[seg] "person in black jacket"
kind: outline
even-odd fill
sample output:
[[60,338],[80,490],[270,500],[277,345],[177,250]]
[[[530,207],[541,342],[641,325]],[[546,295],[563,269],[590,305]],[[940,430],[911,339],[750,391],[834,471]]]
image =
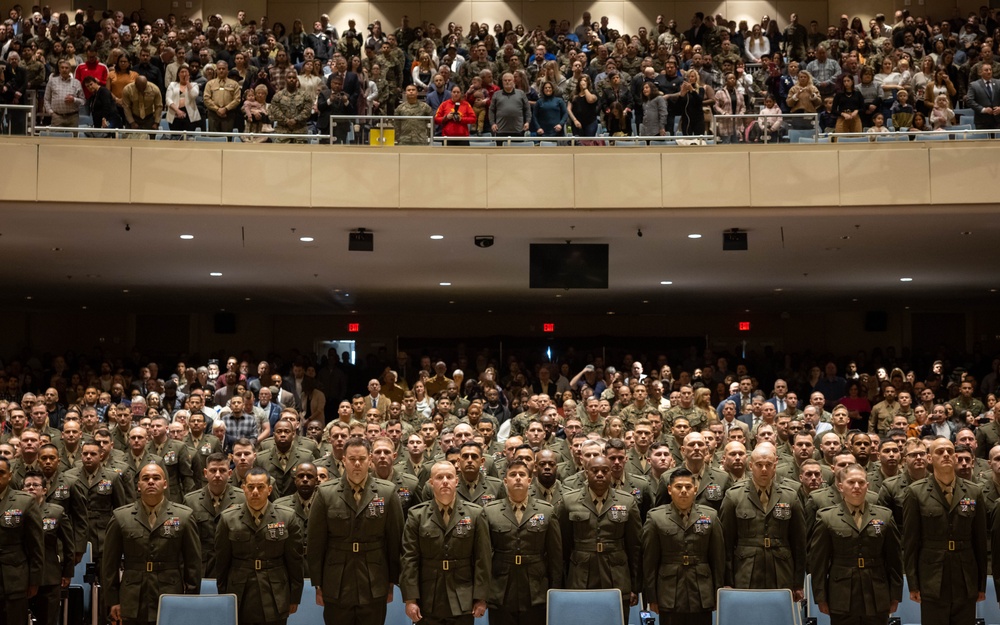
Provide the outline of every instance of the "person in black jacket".
[[[85,80],[86,92],[91,93],[88,103],[95,128],[122,128],[122,120],[118,108],[110,91],[93,76],[88,76]],[[97,135],[101,136],[111,136],[109,135]]]

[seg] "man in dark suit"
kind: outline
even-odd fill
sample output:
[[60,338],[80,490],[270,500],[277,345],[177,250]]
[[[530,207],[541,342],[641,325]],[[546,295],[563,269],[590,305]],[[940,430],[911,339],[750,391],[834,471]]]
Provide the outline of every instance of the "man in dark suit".
[[974,119],[977,129],[993,129],[1000,128],[1000,81],[993,80],[993,66],[985,63],[980,66],[980,79],[971,83],[966,97],[968,106],[974,110]]
[[945,408],[943,404],[936,404],[933,408],[926,424],[921,429],[921,437],[928,436],[941,436],[953,441],[957,426],[954,422],[947,419]]

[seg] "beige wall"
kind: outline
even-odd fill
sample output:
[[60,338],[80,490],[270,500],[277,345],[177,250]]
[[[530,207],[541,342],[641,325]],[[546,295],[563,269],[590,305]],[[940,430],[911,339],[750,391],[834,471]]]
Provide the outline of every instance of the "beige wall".
[[[326,146],[234,145],[221,143],[137,142],[59,139],[0,139],[0,145],[15,175],[0,178],[0,198],[23,201],[158,204],[169,194],[174,203],[187,205],[343,208],[374,207],[425,208],[467,205],[467,187],[443,183],[431,207],[424,191],[437,175],[445,183],[455,170],[469,173],[471,186],[485,190],[487,209],[516,208],[589,209],[622,206],[637,208],[685,207],[687,197],[703,197],[701,206],[780,208],[810,206],[868,206],[876,196],[886,205],[905,207],[924,204],[992,204],[997,200],[990,185],[965,185],[968,179],[994,179],[1000,176],[1000,145],[994,142],[943,142],[878,144],[678,147],[668,148],[467,148],[335,148]],[[364,182],[364,196],[332,197],[324,191],[327,180],[339,174]],[[52,185],[44,172],[71,170],[91,182],[86,196],[73,185]],[[642,181],[642,185],[602,185],[592,174],[599,169],[610,179]],[[902,170],[911,182],[885,195],[884,181],[897,179]],[[195,181],[184,195],[170,194],[172,181],[182,178]],[[262,185],[222,185],[222,181],[242,178],[250,174]],[[505,182],[513,178],[533,182],[513,189]],[[726,185],[718,185],[716,174],[727,171]],[[290,187],[285,182],[293,177],[301,183]],[[773,183],[780,173],[783,184]]]

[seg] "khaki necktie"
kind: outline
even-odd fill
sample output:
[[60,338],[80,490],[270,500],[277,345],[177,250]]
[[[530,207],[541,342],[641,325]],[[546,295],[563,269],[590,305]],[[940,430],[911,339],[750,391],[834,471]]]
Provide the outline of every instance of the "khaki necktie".
[[855,509],[853,513],[854,521],[856,526],[859,530],[862,528],[863,518],[862,511],[859,509]]
[[252,514],[254,520],[255,526],[259,527],[261,524],[262,516],[263,516],[261,512],[254,511]]
[[449,524],[451,516],[451,507],[446,507],[441,510],[443,520],[446,526]]
[[525,509],[525,505],[514,505],[515,519],[520,526],[523,518],[523,513]]
[[688,526],[689,522],[689,512],[682,512],[681,514],[681,518],[682,526],[686,528]]
[[220,512],[221,504],[221,496],[213,496],[213,508],[216,515]]
[[283,454],[279,454],[278,459],[279,457],[279,463],[282,470],[283,471],[287,470],[287,465],[288,459],[287,455]]
[[360,505],[362,498],[362,489],[360,488],[354,488],[353,491],[354,499],[356,503],[356,504]]
[[145,119],[147,115],[146,110],[144,93],[139,92],[137,98],[139,106],[139,118]]
[[769,492],[765,489],[763,489],[759,491],[758,490],[760,502],[763,508],[767,508],[769,501]]
[[646,458],[642,457],[640,460],[640,465],[643,471],[645,471],[646,470],[648,466],[648,462]]
[[150,528],[154,528],[156,525],[157,515],[155,510],[151,510],[149,514],[148,519],[148,523]]
[[954,485],[948,485],[950,486],[943,487],[944,495],[949,507],[952,505],[953,499],[953,495]]
[[603,506],[603,500],[601,499],[594,499],[594,503],[596,512],[599,514],[602,512]]

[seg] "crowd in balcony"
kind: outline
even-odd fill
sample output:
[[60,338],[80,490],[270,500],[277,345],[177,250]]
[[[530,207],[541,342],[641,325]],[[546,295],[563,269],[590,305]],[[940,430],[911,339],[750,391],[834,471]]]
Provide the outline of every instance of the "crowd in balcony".
[[[251,132],[287,135],[324,133],[335,143],[363,140],[372,126],[363,116],[395,115],[395,143],[426,145],[429,135],[518,137],[715,135],[720,142],[751,142],[819,124],[820,131],[852,132],[927,131],[963,124],[980,129],[996,128],[1000,117],[1000,63],[996,59],[1000,37],[995,8],[943,19],[897,11],[890,23],[881,13],[867,22],[843,14],[836,24],[805,23],[793,12],[783,28],[767,14],[757,24],[696,12],[685,25],[661,17],[629,34],[613,28],[607,18],[584,13],[575,27],[567,18],[532,27],[510,22],[458,24],[411,23],[407,15],[393,32],[376,22],[360,27],[353,19],[339,29],[327,16],[285,23],[251,19],[241,10],[230,24],[218,14],[195,20],[173,14],[155,20],[139,12],[79,10],[75,14],[15,6],[0,28],[0,105],[34,104],[39,126],[78,127],[82,120],[95,128],[161,129],[161,119],[173,131]],[[4,115],[5,133],[26,133],[26,111],[10,108]],[[346,116],[330,128],[330,116]],[[788,112],[813,116],[783,117]]]

